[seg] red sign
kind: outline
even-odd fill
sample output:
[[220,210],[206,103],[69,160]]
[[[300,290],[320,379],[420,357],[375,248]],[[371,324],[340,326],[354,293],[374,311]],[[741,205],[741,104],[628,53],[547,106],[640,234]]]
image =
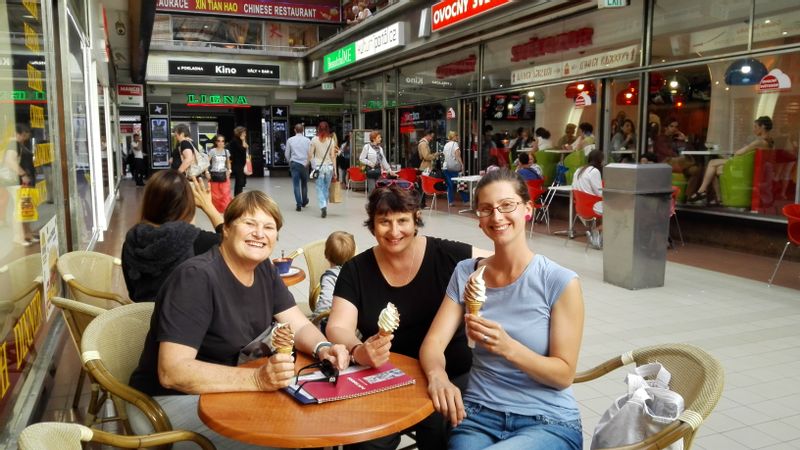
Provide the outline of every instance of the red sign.
[[512,0],[443,0],[431,7],[431,30],[435,32],[443,29],[449,26],[480,15],[497,7],[510,3]]
[[542,38],[532,37],[528,42],[513,46],[511,50],[512,54],[511,62],[515,62],[522,61],[549,54],[561,52],[580,47],[592,45],[593,29],[589,27],[585,27],[580,29]]
[[471,55],[465,59],[442,65],[437,67],[436,72],[437,79],[442,79],[446,78],[474,72],[476,67],[477,59],[475,55]]
[[223,15],[253,18],[268,18],[314,22],[329,22],[338,23],[342,22],[340,11],[340,0],[286,0],[278,1],[256,0],[156,0],[156,11],[166,11]]
[[133,134],[134,132],[134,126],[133,124],[129,124],[123,123],[124,124],[120,124],[120,133],[123,134]]
[[138,84],[121,84],[117,86],[119,95],[132,96],[142,96],[143,85]]

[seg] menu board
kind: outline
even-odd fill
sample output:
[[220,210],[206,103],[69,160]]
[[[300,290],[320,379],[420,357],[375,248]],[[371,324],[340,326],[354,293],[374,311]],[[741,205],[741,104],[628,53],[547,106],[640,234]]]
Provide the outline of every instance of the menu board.
[[151,149],[151,168],[156,169],[163,169],[169,167],[170,148],[170,135],[168,125],[168,119],[164,118],[151,118],[150,123]]

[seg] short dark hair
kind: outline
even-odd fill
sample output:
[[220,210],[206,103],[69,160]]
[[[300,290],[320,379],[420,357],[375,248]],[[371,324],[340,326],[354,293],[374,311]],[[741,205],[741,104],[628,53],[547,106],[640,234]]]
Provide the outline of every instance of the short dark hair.
[[592,133],[593,131],[593,127],[590,123],[586,122],[582,122],[579,126],[580,131],[584,133]]
[[235,137],[241,139],[242,132],[243,133],[247,131],[247,128],[243,126],[238,126],[236,127],[235,127],[233,132]]
[[424,224],[419,213],[420,209],[419,202],[419,197],[416,190],[412,190],[402,189],[393,184],[386,187],[374,189],[370,195],[366,207],[368,218],[363,224],[374,234],[375,216],[393,213],[411,213],[417,227],[422,227]]
[[30,134],[32,133],[30,126],[24,123],[16,123],[16,132],[17,134],[21,134],[25,133]]
[[355,255],[356,247],[353,235],[350,233],[343,231],[335,231],[329,235],[326,241],[324,253],[326,259],[330,262],[335,265],[341,266]]
[[423,135],[425,136],[429,135],[433,135],[434,133],[435,132],[431,129],[425,129]]
[[531,200],[525,180],[520,175],[505,168],[501,168],[501,169],[488,172],[484,175],[478,183],[475,189],[475,203],[477,204],[480,197],[480,193],[484,187],[496,182],[507,182],[512,185],[516,193],[523,201],[527,202]]
[[294,129],[295,133],[302,133],[304,129],[304,127],[302,123],[297,123],[296,125],[295,123]]
[[194,216],[196,207],[192,190],[186,177],[175,170],[170,169],[159,171],[151,176],[146,185],[143,196],[141,210],[141,221],[159,225],[169,222],[176,221],[190,222]]
[[520,164],[525,164],[525,165],[530,163],[530,158],[529,154],[524,152],[519,152],[518,157]]
[[773,126],[773,122],[771,118],[767,116],[759,116],[755,121],[755,123],[764,128],[768,131],[772,130]]
[[542,127],[537,127],[534,133],[534,134],[543,138],[544,139],[548,139],[551,137],[551,133],[546,129]]
[[184,123],[178,123],[173,129],[173,131],[176,135],[181,134],[185,136],[189,136],[190,134],[190,129],[188,125]]

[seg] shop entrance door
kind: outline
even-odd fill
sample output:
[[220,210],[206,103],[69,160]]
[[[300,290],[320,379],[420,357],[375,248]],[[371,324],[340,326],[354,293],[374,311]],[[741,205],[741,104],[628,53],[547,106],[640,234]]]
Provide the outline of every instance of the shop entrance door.
[[476,98],[470,98],[461,100],[459,125],[460,135],[460,142],[462,149],[462,156],[465,166],[464,170],[466,174],[477,174],[479,171],[479,147],[478,143],[479,133],[478,115],[480,110]]

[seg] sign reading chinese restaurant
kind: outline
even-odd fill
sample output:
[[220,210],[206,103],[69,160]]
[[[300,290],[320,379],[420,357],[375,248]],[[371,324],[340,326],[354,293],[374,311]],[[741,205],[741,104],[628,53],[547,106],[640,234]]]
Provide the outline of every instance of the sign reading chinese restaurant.
[[505,4],[511,3],[512,0],[444,0],[431,6],[431,30],[435,32],[469,19],[476,17]]
[[554,79],[621,67],[639,62],[639,48],[637,44],[627,47],[598,54],[589,55],[574,59],[550,64],[537,65],[527,68],[511,71],[511,84],[515,85],[531,83]]
[[397,22],[324,56],[323,61],[323,71],[326,73],[339,69],[356,62],[405,45],[405,22]]
[[169,75],[191,76],[237,78],[256,78],[270,80],[280,80],[280,67],[276,65],[244,64],[225,63],[217,62],[199,62],[191,61],[169,60]]
[[274,19],[337,23],[341,23],[340,0],[279,0],[275,1],[255,0],[156,0],[156,11],[168,12],[197,13],[219,15],[226,15],[250,18],[269,18]]
[[248,108],[251,106],[247,96],[241,95],[209,94],[199,94],[191,93],[186,95],[186,105],[194,107],[214,107],[237,108]]

